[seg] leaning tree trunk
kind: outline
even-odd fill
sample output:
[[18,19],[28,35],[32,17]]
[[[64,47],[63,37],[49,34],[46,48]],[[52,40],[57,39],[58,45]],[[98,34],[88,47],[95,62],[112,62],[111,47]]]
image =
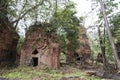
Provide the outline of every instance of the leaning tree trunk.
[[106,14],[103,2],[104,1],[100,0],[101,9],[103,14],[104,19],[106,27],[106,29],[109,39],[112,49],[113,53],[116,66],[118,69],[119,71],[120,69],[120,62],[117,52],[113,39],[111,32],[109,28],[109,26]]

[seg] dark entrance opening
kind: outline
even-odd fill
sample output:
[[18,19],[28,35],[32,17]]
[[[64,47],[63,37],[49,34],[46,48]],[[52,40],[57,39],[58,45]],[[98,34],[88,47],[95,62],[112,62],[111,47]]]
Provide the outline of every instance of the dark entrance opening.
[[37,54],[38,53],[37,49],[35,49],[32,54]]
[[34,57],[32,58],[33,62],[33,67],[38,66],[38,57]]

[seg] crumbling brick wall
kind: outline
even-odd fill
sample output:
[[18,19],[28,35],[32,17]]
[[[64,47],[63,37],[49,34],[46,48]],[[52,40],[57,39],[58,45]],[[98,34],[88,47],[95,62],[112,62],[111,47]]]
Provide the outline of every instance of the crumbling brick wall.
[[89,41],[87,35],[86,28],[85,27],[81,27],[80,30],[79,40],[80,42],[80,48],[76,50],[76,53],[78,53],[80,57],[81,57],[83,61],[87,61],[85,60],[90,59],[91,54],[91,50],[89,45]]
[[9,27],[4,26],[0,25],[0,66],[2,66],[2,67],[11,65],[15,63],[17,55],[17,45],[19,37],[17,33],[16,33],[14,28],[9,26]]
[[[78,39],[80,40],[78,40],[80,44],[77,45],[80,45],[79,48],[74,51],[75,50],[71,51],[72,50],[68,47],[67,46],[66,55],[66,62],[69,63],[74,63],[75,61],[75,64],[77,59],[78,61],[78,59],[82,61],[80,62],[85,62],[90,59],[91,55],[91,50],[89,44],[89,42],[87,36],[86,28],[81,26],[79,30],[80,30],[79,33],[80,31],[79,38]],[[71,44],[68,40],[67,45],[70,44]]]
[[[52,35],[47,33],[46,30],[49,26],[48,24],[44,24],[40,25],[36,25],[30,26],[29,30],[26,33],[26,37],[24,45],[21,51],[21,55],[20,62],[21,65],[30,65],[34,66],[35,65],[39,66],[43,64],[44,64],[55,69],[58,69],[60,66],[59,60],[60,48],[58,43],[52,41],[53,39],[52,40],[53,36]],[[36,58],[36,64],[34,64],[35,62],[34,58]],[[32,54],[35,52],[37,52],[36,54]]]

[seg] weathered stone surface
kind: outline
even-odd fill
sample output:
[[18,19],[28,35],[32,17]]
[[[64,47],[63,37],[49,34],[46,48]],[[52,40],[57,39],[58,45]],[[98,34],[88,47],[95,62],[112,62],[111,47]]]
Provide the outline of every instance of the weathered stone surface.
[[112,78],[115,80],[120,80],[120,74],[117,73],[113,75]]
[[0,78],[0,80],[10,80],[7,78]]
[[90,59],[91,54],[91,50],[89,45],[89,41],[87,37],[86,27],[85,29],[85,27],[81,27],[80,30],[79,40],[80,42],[80,48],[76,50],[76,52],[82,59],[80,60],[85,61],[87,61],[87,59]]
[[92,70],[88,70],[86,71],[85,71],[87,75],[91,76],[94,75],[95,76],[97,72],[98,71]]
[[67,48],[66,55],[66,62],[68,63],[72,63],[70,62],[74,63],[73,62],[75,63],[76,60],[80,60],[82,62],[87,62],[90,58],[91,54],[91,50],[89,45],[89,41],[87,37],[86,27],[85,29],[85,27],[81,27],[80,29],[79,40],[80,44],[77,44],[81,46],[76,50],[74,51],[71,51],[71,49]]
[[85,79],[80,79],[82,78],[75,76],[77,77],[63,77],[59,80],[83,80]]
[[26,36],[25,43],[21,51],[21,55],[20,62],[21,65],[28,65],[39,66],[43,64],[44,64],[52,68],[57,69],[60,67],[59,58],[60,51],[60,47],[58,43],[57,43],[52,40],[53,38],[54,37],[50,34],[46,33],[46,30],[48,26],[49,28],[48,24],[43,24],[45,25],[37,25],[31,26],[29,30],[27,31]]
[[4,67],[10,65],[14,64],[17,56],[17,45],[19,37],[17,33],[17,31],[16,33],[14,28],[9,26],[10,27],[8,27],[1,25],[0,26],[0,66]]

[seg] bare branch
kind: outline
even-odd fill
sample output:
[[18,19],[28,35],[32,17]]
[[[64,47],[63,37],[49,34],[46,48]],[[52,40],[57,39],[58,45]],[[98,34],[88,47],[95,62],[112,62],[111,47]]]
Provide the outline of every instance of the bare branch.
[[[18,20],[15,25],[15,29],[16,29],[18,24],[20,20]],[[26,2],[22,8],[23,11],[27,2],[26,0]],[[22,10],[19,15],[19,18],[20,16],[22,12]]]
[[41,3],[40,3],[33,7],[29,9],[21,16],[17,19],[11,22],[11,24],[13,24],[17,22],[23,18],[24,18],[24,16],[32,10],[38,8],[40,4],[41,6],[43,4],[45,0],[42,0]]

